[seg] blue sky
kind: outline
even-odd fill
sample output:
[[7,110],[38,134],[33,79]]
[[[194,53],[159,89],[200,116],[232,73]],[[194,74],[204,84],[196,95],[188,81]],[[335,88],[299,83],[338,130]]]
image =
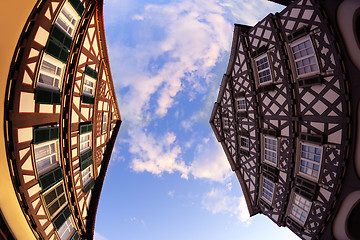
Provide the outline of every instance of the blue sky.
[[279,228],[267,217],[260,215],[250,218],[240,186],[230,166],[220,145],[216,140],[209,124],[209,120],[213,105],[216,100],[222,76],[225,73],[230,53],[234,23],[253,25],[270,13],[281,11],[283,6],[260,0],[255,1],[213,0],[106,0],[104,4],[105,28],[112,72],[123,122],[117,140],[100,199],[96,221],[95,240],[170,240],[265,239],[297,239],[293,233],[285,228]]

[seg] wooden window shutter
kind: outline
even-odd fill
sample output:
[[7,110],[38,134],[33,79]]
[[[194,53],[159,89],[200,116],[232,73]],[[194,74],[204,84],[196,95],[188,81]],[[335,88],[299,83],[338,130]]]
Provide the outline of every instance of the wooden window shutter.
[[298,186],[312,193],[316,193],[318,189],[318,188],[317,184],[313,182],[299,176],[296,176],[295,183]]
[[320,135],[317,135],[305,133],[300,133],[300,139],[306,141],[314,143],[322,144],[326,141],[324,141],[324,137]]
[[95,183],[94,179],[91,179],[87,185],[85,186],[83,190],[86,195],[93,187]]
[[56,58],[64,63],[66,63],[69,55],[69,50],[63,47],[57,42],[50,38],[49,37],[47,44],[45,48],[45,52]]
[[69,50],[71,48],[72,40],[70,36],[68,35],[61,29],[56,25],[55,24],[52,28],[51,32],[49,37],[55,41],[56,41],[61,44],[61,45]]
[[262,165],[263,175],[270,180],[275,183],[278,181],[279,170],[276,168],[267,164],[263,163]]
[[52,186],[54,185],[62,179],[63,179],[62,171],[60,166],[55,169],[39,177],[39,183],[43,191],[47,190],[48,189]]
[[289,226],[291,230],[292,228],[294,229],[301,232],[303,231],[303,227],[301,226],[295,221],[289,217],[288,218],[287,216],[286,221],[287,226]]
[[87,66],[86,66],[85,70],[85,74],[95,79],[99,78],[98,77],[98,72],[92,69],[91,67]]
[[58,230],[64,223],[69,217],[71,215],[71,211],[67,205],[58,215],[54,218],[53,223],[56,229]]
[[84,7],[82,3],[78,0],[69,0],[69,2],[79,15],[79,16],[83,16],[82,15],[84,11]]
[[91,96],[82,95],[81,98],[83,103],[91,104],[93,105],[95,101],[95,98]]
[[84,125],[80,125],[80,134],[87,133],[87,132],[91,132],[93,127],[93,124],[88,124]]
[[54,91],[44,88],[36,88],[35,95],[35,102],[39,104],[46,104],[57,105],[61,105],[61,93],[58,91]]
[[34,128],[33,130],[34,144],[36,144],[49,141],[54,140],[59,138],[59,127],[48,127],[46,128]]
[[312,193],[308,192],[308,191],[297,186],[295,186],[294,191],[298,194],[302,196],[310,201],[313,201],[314,200],[314,196],[316,196]]
[[80,155],[80,170],[83,170],[89,166],[93,163],[92,150],[93,149],[91,149],[86,152]]

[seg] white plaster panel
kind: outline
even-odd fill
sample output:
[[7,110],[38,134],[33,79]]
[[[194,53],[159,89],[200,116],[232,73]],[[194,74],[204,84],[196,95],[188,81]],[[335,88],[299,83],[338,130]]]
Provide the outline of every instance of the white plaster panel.
[[35,209],[39,202],[40,202],[40,198],[36,198],[32,203],[33,210],[34,209]]
[[87,118],[88,118],[89,114],[89,108],[85,107],[81,108],[81,114]]
[[53,224],[50,224],[45,230],[46,235],[49,235],[51,232],[52,231],[54,230]]
[[42,113],[46,113],[50,114],[51,113],[52,115],[53,111],[53,105],[47,104],[40,104],[39,108],[39,112]]
[[337,131],[336,132],[329,135],[328,136],[328,141],[332,143],[334,143],[341,144],[342,134],[342,129],[341,129]]
[[35,36],[34,41],[38,43],[44,47],[45,46],[49,36],[49,32],[45,30],[45,29],[40,26],[39,27]]
[[31,141],[33,138],[33,131],[32,127],[29,127],[25,128],[19,128],[18,131],[18,142],[20,143],[28,141]]
[[33,187],[29,188],[27,192],[28,192],[29,196],[30,197],[31,197],[40,192],[41,192],[41,188],[39,184],[34,185]]
[[35,106],[34,93],[21,92],[20,95],[19,112],[22,113],[34,113],[35,111]]
[[79,121],[79,117],[75,111],[73,109],[72,111],[72,116],[71,120],[72,118],[72,123],[78,123]]
[[33,81],[27,72],[28,71],[24,71],[23,82],[23,84],[32,85],[33,83]]
[[23,177],[25,184],[35,179],[35,176],[29,175],[23,175]]

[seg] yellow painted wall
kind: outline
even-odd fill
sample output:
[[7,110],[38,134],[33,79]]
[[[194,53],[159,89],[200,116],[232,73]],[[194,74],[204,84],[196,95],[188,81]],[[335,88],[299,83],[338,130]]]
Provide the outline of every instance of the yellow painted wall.
[[0,23],[3,34],[0,40],[0,51],[1,55],[0,60],[0,184],[0,208],[16,240],[27,240],[36,239],[28,224],[19,204],[18,200],[15,194],[10,176],[5,149],[4,128],[4,113],[5,91],[7,79],[13,54],[24,25],[37,1],[35,0],[15,0],[17,1],[0,0]]

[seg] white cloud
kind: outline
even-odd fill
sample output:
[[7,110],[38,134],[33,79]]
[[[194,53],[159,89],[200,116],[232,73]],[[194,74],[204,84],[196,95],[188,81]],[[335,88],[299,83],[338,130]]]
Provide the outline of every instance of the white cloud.
[[196,148],[194,159],[191,165],[190,171],[194,178],[201,178],[219,182],[224,182],[229,179],[229,177],[233,175],[229,163],[221,146],[216,140],[214,136],[210,138],[204,138],[202,143],[198,144]]
[[168,197],[169,195],[172,199],[174,196],[175,192],[176,191],[172,190],[168,192]]
[[94,240],[109,240],[107,238],[103,236],[99,233],[95,231],[94,234]]
[[[139,22],[139,27],[133,30],[136,37],[132,46],[116,43],[109,44],[111,63],[117,62],[119,66],[112,66],[113,72],[120,77],[118,86],[128,89],[119,101],[122,112],[132,124],[138,124],[146,122],[151,112],[150,119],[157,117],[164,117],[169,109],[176,103],[175,98],[178,92],[182,91],[186,88],[191,88],[186,92],[203,88],[211,74],[211,71],[223,53],[230,48],[232,36],[232,24],[226,20],[226,11],[214,0],[210,1],[200,0],[185,0],[180,2],[158,5],[146,5],[142,14],[133,14],[132,19]],[[152,106],[149,102],[153,101]]]
[[212,181],[225,183],[233,175],[228,161],[220,144],[216,141],[215,137],[205,138],[199,143],[196,146],[194,158],[191,163],[187,164],[181,157],[182,151],[176,140],[174,133],[168,133],[163,136],[155,137],[141,130],[134,131],[132,129],[129,134],[137,137],[137,141],[129,141],[130,147],[129,151],[134,155],[130,167],[137,172],[144,172],[146,171],[156,175],[161,176],[164,172],[169,173],[179,172],[182,178],[187,179],[190,174],[196,179],[206,179]]
[[278,4],[276,4],[266,0],[255,1],[251,0],[245,0],[241,1],[235,0],[224,0],[223,6],[227,8],[231,13],[237,23],[253,26],[259,21],[265,17],[270,13],[274,13],[277,11],[281,11],[285,7]]
[[131,217],[124,220],[127,222],[138,224],[140,224],[144,226],[146,226],[145,221],[143,219],[139,219],[136,217]]
[[129,135],[134,136],[134,140],[129,142],[130,146],[129,152],[133,154],[134,156],[130,166],[134,171],[138,172],[142,172],[146,171],[151,173],[157,175],[161,176],[163,172],[172,173],[176,171],[181,172],[181,177],[187,179],[188,177],[189,168],[181,158],[181,150],[180,146],[176,142],[176,136],[172,133],[167,133],[163,136],[159,137],[155,137],[150,134],[146,134],[143,130],[129,130]]
[[205,195],[202,200],[202,207],[213,214],[227,214],[235,217],[242,223],[249,225],[251,222],[250,216],[247,208],[245,199],[243,196],[239,197],[234,196],[230,195],[231,187],[226,189],[218,188],[212,188],[210,192]]

